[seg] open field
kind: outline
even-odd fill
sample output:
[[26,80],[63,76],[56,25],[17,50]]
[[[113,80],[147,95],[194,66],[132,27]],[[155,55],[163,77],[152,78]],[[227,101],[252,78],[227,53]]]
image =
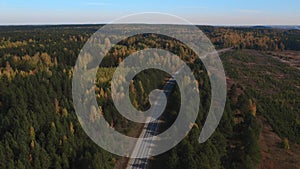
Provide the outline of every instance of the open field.
[[[252,91],[255,96],[256,102],[258,106],[258,110],[257,119],[262,128],[259,138],[259,144],[262,156],[262,160],[258,168],[263,169],[299,168],[300,150],[300,146],[294,142],[299,142],[298,130],[292,131],[299,126],[298,122],[299,114],[299,104],[300,90],[296,87],[300,85],[300,71],[295,67],[286,62],[281,62],[278,58],[274,58],[267,54],[252,50],[243,50],[227,53],[221,56],[222,58],[229,81],[229,86],[233,83],[238,83]],[[290,144],[290,150],[285,150],[282,146],[283,138],[288,138],[294,141]],[[283,52],[278,54],[287,53],[292,54],[290,52]],[[297,56],[297,52],[292,52]]]

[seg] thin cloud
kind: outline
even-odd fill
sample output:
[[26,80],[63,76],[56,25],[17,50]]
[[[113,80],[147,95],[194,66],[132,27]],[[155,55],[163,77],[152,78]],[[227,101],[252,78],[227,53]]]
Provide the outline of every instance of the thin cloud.
[[105,6],[112,5],[110,3],[96,2],[86,2],[85,5],[98,6]]

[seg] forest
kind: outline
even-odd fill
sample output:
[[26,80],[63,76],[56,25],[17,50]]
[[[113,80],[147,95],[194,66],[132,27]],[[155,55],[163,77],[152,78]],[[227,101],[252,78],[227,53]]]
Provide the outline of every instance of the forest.
[[[198,26],[212,42],[217,49],[232,48],[232,50],[221,55],[226,74],[231,80],[228,84],[228,92],[226,106],[221,122],[212,137],[205,143],[199,145],[198,138],[202,127],[205,121],[209,107],[211,98],[210,85],[206,70],[200,59],[196,58],[193,51],[177,40],[158,35],[150,34],[137,35],[123,41],[111,49],[98,70],[95,89],[100,112],[90,111],[90,122],[99,116],[103,116],[110,126],[127,135],[138,136],[143,124],[135,124],[119,114],[114,105],[111,96],[110,81],[116,67],[125,58],[134,52],[147,48],[157,48],[166,49],[165,43],[170,44],[167,49],[177,55],[189,65],[199,83],[200,97],[201,103],[198,117],[191,131],[183,141],[170,151],[151,159],[150,168],[186,169],[216,169],[220,168],[237,169],[243,168],[252,169],[258,166],[262,157],[258,142],[261,131],[261,125],[257,120],[257,115],[266,117],[276,133],[282,138],[286,140],[283,149],[288,149],[290,143],[300,143],[300,122],[299,105],[300,95],[299,88],[291,87],[299,84],[300,71],[289,67],[270,56],[267,52],[272,51],[300,50],[300,31],[262,28],[224,27]],[[76,60],[82,47],[92,34],[103,25],[65,25],[63,26],[0,26],[0,33],[0,168],[15,169],[43,169],[47,168],[54,169],[74,168],[111,169],[123,158],[112,154],[97,146],[84,132],[75,113],[72,98],[72,77]],[[149,106],[148,94],[154,89],[161,88],[170,75],[157,70],[148,70],[140,73],[131,81],[130,90],[130,98],[134,106],[140,110],[146,110]],[[176,86],[168,98],[167,107],[161,119],[165,122],[160,128],[161,133],[170,126],[176,118],[179,107],[180,93]],[[264,63],[258,63],[262,57],[271,65],[264,70]],[[111,41],[107,39],[102,45],[108,45]],[[253,55],[259,56],[257,60],[253,60]],[[274,76],[268,76],[268,72],[272,72]],[[230,64],[233,58],[236,64]],[[246,66],[255,65],[253,69]]]

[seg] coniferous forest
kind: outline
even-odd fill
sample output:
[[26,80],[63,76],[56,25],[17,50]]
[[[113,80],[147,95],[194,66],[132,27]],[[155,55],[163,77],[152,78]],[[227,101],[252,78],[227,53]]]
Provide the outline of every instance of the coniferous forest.
[[[117,65],[125,58],[133,52],[148,48],[156,48],[167,49],[177,55],[189,65],[199,83],[200,97],[201,104],[198,117],[191,131],[185,139],[179,143],[176,147],[161,155],[153,157],[150,162],[150,168],[157,169],[217,169],[221,168],[232,169],[253,169],[263,165],[265,156],[260,142],[264,123],[259,119],[265,118],[272,130],[283,142],[276,147],[281,151],[296,154],[300,152],[300,70],[281,61],[282,57],[275,56],[274,53],[282,53],[286,51],[300,51],[300,31],[263,28],[198,26],[218,49],[231,48],[220,55],[227,78],[227,100],[223,116],[217,129],[209,140],[202,144],[198,142],[199,135],[206,119],[211,100],[210,84],[206,70],[200,59],[196,58],[193,51],[177,40],[154,34],[146,34],[133,36],[113,47],[103,61],[98,71],[95,88],[97,99],[101,113],[110,126],[127,135],[138,136],[143,125],[134,123],[119,114],[113,103],[111,95],[110,81]],[[75,63],[81,49],[90,36],[103,25],[65,25],[63,26],[0,26],[0,169],[61,169],[72,168],[111,169],[117,166],[126,168],[119,164],[126,159],[112,154],[102,149],[91,140],[83,130],[75,113],[72,98],[72,77]],[[130,98],[133,105],[140,110],[146,110],[149,106],[148,96],[151,91],[162,87],[170,75],[157,69],[140,72],[130,83]],[[168,97],[168,102],[161,120],[165,122],[159,128],[161,133],[171,125],[176,118],[180,105],[180,93],[177,85]],[[95,112],[92,108],[90,118],[92,122],[96,116]],[[110,39],[106,39],[103,45],[110,45]],[[298,164],[291,162],[293,168]],[[297,155],[289,157],[297,159]]]

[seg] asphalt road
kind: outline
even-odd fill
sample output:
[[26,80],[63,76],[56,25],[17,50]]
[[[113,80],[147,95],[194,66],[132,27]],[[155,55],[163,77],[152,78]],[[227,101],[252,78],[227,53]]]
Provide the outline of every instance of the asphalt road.
[[[147,156],[150,152],[153,146],[152,141],[153,141],[152,136],[156,135],[159,125],[160,121],[158,119],[145,125],[143,130],[141,133],[140,138],[142,137],[147,138],[147,137],[151,138],[150,140],[151,144],[144,142],[146,141],[139,141],[137,142],[134,150],[133,153],[137,154],[140,156]],[[149,159],[147,158],[131,158],[128,163],[127,169],[146,169],[148,165]],[[167,97],[171,92],[175,84],[175,82],[174,78],[172,78],[168,80],[163,89],[163,90]],[[164,98],[157,98],[156,100],[156,104],[152,105],[154,106],[152,114],[159,113],[158,110],[162,110],[160,106],[164,106],[158,103],[162,102],[159,100]]]
[[[153,142],[152,136],[156,135],[159,125],[160,122],[159,119],[152,122],[148,123],[145,124],[144,128],[141,133],[139,138],[146,138],[150,137],[151,139],[151,144],[142,141],[138,141],[133,152],[139,156],[147,156],[150,152],[153,147],[154,146],[152,142]],[[149,161],[149,158],[130,158],[126,169],[147,169]],[[163,89],[164,93],[168,96],[172,90],[176,82],[174,78],[180,72],[183,67],[177,71],[173,76],[172,78],[168,80]],[[159,113],[161,113],[156,111],[158,110],[162,110],[159,103],[162,102],[159,100],[164,98],[157,98],[156,102],[157,103],[152,106],[154,106],[152,114]],[[227,48],[218,50],[217,51],[219,54],[222,53],[232,50],[232,48]],[[210,54],[208,54],[203,57],[206,57]]]

